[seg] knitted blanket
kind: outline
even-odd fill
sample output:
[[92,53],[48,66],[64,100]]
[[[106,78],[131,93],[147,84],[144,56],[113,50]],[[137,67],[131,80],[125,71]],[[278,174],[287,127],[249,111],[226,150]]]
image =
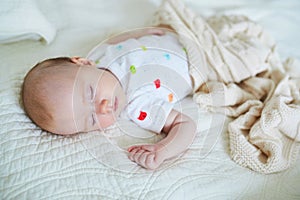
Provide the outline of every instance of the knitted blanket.
[[282,64],[276,51],[276,44],[270,35],[264,31],[262,27],[243,16],[216,16],[205,19],[197,15],[179,0],[168,0],[163,2],[155,17],[154,24],[168,24],[178,33],[180,42],[184,45],[189,60],[190,72],[194,85],[194,100],[202,107],[215,112],[221,112],[233,118],[228,127],[230,142],[230,153],[233,160],[240,165],[265,174],[282,171],[290,167],[297,158],[299,152],[300,130],[300,64],[297,60],[289,58]]

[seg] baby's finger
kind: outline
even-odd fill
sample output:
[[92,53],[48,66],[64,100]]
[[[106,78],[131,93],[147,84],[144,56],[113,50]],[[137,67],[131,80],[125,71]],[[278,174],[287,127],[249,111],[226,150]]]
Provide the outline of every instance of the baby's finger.
[[149,152],[143,152],[139,157],[137,160],[137,163],[146,168],[147,168],[146,163],[147,157],[149,156]]
[[146,165],[148,169],[156,169],[158,167],[155,163],[155,155],[153,154],[149,154],[151,155],[148,155],[146,160],[145,161],[145,165]]
[[154,29],[150,29],[149,32],[150,34],[159,35],[164,35],[165,33],[166,32],[162,29],[158,28],[152,28]]
[[138,163],[139,163],[141,156],[144,156],[142,155],[146,152],[144,150],[140,149],[137,151],[136,152],[134,156],[134,161]]
[[144,152],[145,151],[140,149],[136,149],[132,151],[132,153],[131,160],[138,163],[140,157]]
[[136,152],[140,150],[138,149],[132,149],[129,153],[128,158],[133,161],[135,161]]
[[150,152],[156,151],[156,146],[151,144],[147,145],[145,145],[141,146],[142,149]]
[[132,146],[128,148],[127,151],[130,152],[135,149],[141,149],[141,146]]

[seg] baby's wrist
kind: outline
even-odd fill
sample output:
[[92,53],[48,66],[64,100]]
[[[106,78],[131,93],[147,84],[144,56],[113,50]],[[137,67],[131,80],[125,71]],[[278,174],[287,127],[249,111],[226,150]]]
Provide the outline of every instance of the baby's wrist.
[[167,147],[161,144],[157,144],[157,155],[158,159],[163,161],[167,159],[168,159],[168,152]]

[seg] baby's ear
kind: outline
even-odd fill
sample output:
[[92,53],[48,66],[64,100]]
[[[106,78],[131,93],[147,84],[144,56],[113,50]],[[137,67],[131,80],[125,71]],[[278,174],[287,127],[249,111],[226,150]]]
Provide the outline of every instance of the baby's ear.
[[81,65],[90,65],[92,66],[96,64],[94,62],[89,60],[85,58],[79,57],[71,57],[71,61],[76,64]]

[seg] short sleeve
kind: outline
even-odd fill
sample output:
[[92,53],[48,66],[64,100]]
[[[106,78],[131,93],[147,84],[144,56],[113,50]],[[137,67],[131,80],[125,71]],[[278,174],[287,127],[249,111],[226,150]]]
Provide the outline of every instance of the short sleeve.
[[105,43],[101,43],[95,47],[90,51],[86,57],[87,59],[92,60],[98,65],[102,66],[106,66],[108,64],[106,63],[101,59],[103,59],[106,53],[107,49],[109,46],[109,44]]
[[158,98],[148,95],[150,94],[145,94],[133,99],[128,105],[127,110],[128,117],[133,121],[139,126],[145,129],[158,133],[160,133],[163,128],[170,113],[173,108],[173,104],[166,101],[157,97]]

